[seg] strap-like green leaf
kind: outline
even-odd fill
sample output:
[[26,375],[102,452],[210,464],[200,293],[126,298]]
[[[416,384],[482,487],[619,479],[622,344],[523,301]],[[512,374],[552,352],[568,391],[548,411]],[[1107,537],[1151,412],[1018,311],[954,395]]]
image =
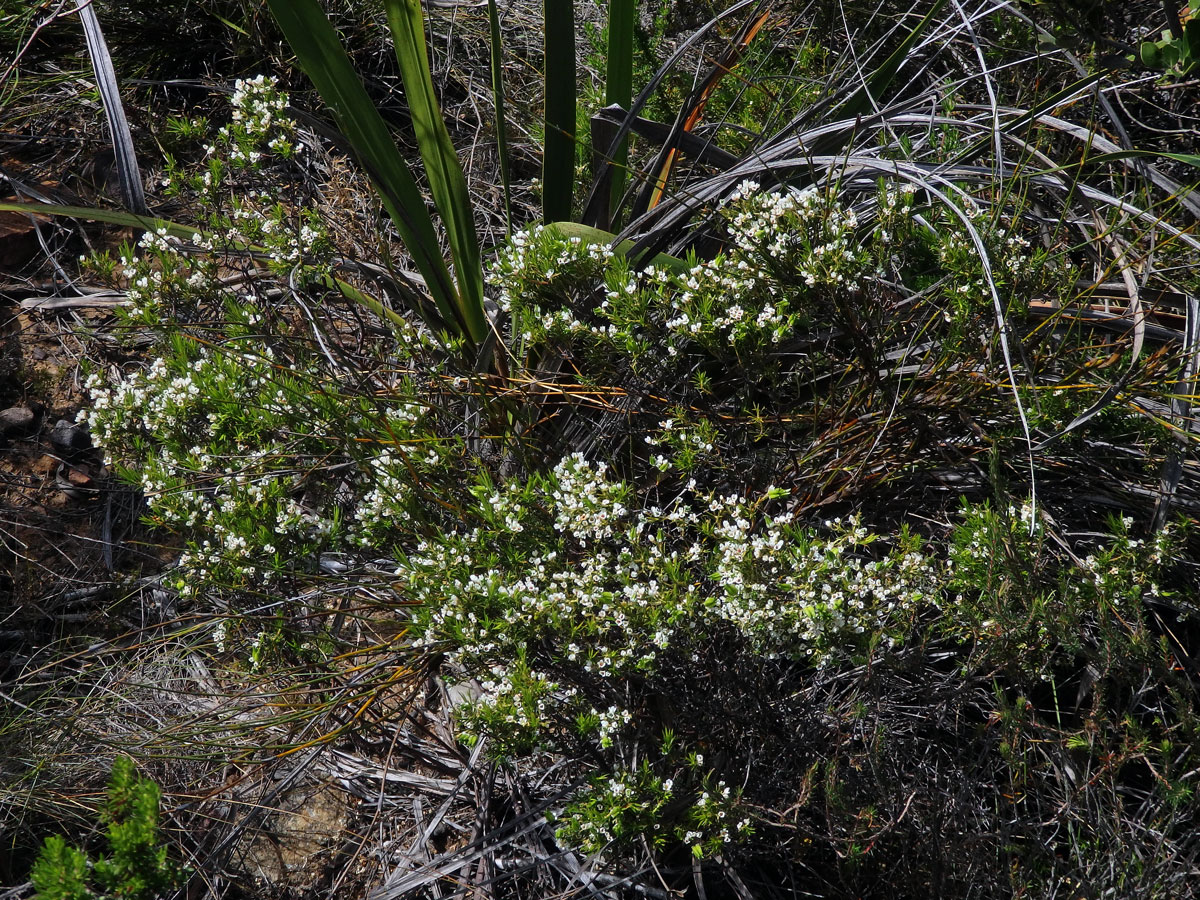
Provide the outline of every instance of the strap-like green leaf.
[[546,222],[572,219],[576,130],[576,64],[574,8],[573,0],[547,0],[544,4],[544,33],[545,61],[544,65],[545,125],[543,171],[543,214]]
[[296,57],[334,115],[359,164],[366,170],[430,291],[442,320],[456,324],[464,338],[473,340],[468,324],[461,317],[458,293],[440,250],[432,220],[420,191],[377,109],[371,102],[335,32],[317,0],[268,0],[268,5]]
[[[617,105],[627,110],[632,102],[633,72],[633,41],[637,5],[636,0],[610,0],[609,6],[605,101],[608,106]],[[615,216],[625,190],[626,170],[628,163],[628,141],[623,141],[616,150],[610,163],[614,168],[610,193],[610,208]]]
[[481,342],[488,331],[483,305],[483,276],[478,238],[475,230],[472,206],[464,174],[443,119],[434,90],[424,31],[424,17],[419,0],[384,0],[395,47],[396,55],[419,147],[437,209],[445,223],[458,281],[457,317],[473,343]]
[[124,211],[67,205],[32,202],[0,200],[0,211],[14,212],[35,215],[61,216],[109,223],[129,227],[154,231],[165,228],[170,235],[188,240],[198,233],[202,233],[200,229],[149,216],[144,216]]
[[508,147],[501,30],[497,5],[497,0],[488,0],[488,4],[491,50],[491,77],[493,92],[498,159],[503,190],[503,199],[507,234],[511,235],[513,226],[510,169],[510,160]]

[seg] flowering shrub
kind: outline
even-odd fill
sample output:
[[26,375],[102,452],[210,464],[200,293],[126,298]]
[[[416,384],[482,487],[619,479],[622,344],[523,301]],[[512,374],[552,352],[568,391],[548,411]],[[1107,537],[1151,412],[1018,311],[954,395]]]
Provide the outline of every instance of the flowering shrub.
[[1158,583],[1167,561],[1177,554],[1181,538],[1179,526],[1171,523],[1149,541],[1132,536],[1132,518],[1115,517],[1093,551],[1065,565],[1047,544],[1046,526],[1028,502],[999,511],[986,504],[964,506],[963,521],[953,532],[948,553],[949,570],[948,591],[954,594],[941,627],[974,640],[988,656],[1015,663],[1030,673],[1042,677],[1065,658],[1102,648],[1107,657],[1115,647],[1124,647],[1126,665],[1148,651],[1144,603],[1166,599]]
[[[703,788],[709,770],[677,748],[661,754],[650,769],[625,770],[621,759],[639,759],[638,742],[646,740],[645,696],[629,689],[632,680],[652,687],[664,667],[688,666],[688,646],[725,626],[744,637],[745,652],[794,658],[819,667],[857,659],[905,640],[919,612],[938,603],[940,568],[905,534],[890,548],[858,523],[831,523],[823,536],[794,525],[784,515],[767,515],[768,496],[750,504],[736,497],[697,493],[694,483],[663,507],[638,505],[633,488],[577,454],[562,461],[552,472],[497,489],[485,481],[478,486],[480,527],[425,539],[399,568],[417,605],[414,628],[418,643],[445,651],[451,669],[480,679],[483,695],[461,711],[464,724],[507,754],[522,754],[540,746],[564,751],[585,741],[614,768],[575,809],[591,824],[566,825],[564,834],[590,845],[631,835],[631,818],[657,823],[659,840],[671,834],[704,853],[749,827],[732,828],[732,814],[709,822],[704,813],[711,794]],[[676,816],[650,815],[667,801],[663,785],[670,782],[677,798],[693,798]]]
[[[94,371],[86,379],[92,403],[80,413],[111,463],[120,466],[145,495],[152,523],[176,535],[184,547],[168,583],[183,599],[257,597],[294,579],[314,575],[323,554],[367,543],[372,529],[403,502],[404,493],[387,480],[397,468],[395,444],[427,440],[421,423],[424,404],[413,402],[406,381],[389,376],[368,381],[368,390],[344,390],[342,372],[323,341],[313,310],[324,298],[304,292],[326,277],[332,250],[315,209],[298,209],[285,203],[288,170],[305,146],[272,79],[258,78],[237,82],[231,120],[204,149],[203,170],[197,175],[172,162],[162,183],[168,194],[197,205],[205,225],[186,240],[165,228],[144,233],[136,248],[125,248],[119,264],[102,254],[89,263],[124,285],[128,303],[118,314],[132,336],[155,338],[150,364]],[[389,363],[432,342],[419,328],[395,328]],[[238,624],[222,617],[213,631],[215,646],[223,653]],[[252,645],[251,660],[256,664],[264,649],[261,637]],[[314,342],[304,334],[310,321],[319,330]],[[438,451],[426,450],[422,460],[438,459]],[[356,470],[339,483],[336,472]]]
[[259,348],[257,340],[228,338],[217,352],[180,340],[172,355],[157,358],[146,371],[134,371],[111,387],[95,372],[87,380],[93,399],[86,421],[110,457],[140,460],[137,477],[157,524],[196,538],[180,558],[176,587],[183,597],[215,585],[250,591],[337,543],[341,529],[336,506],[306,496],[306,484],[330,450],[328,412],[313,400],[337,403],[336,398],[323,398],[313,387],[314,372],[282,371],[270,348]]
[[[188,241],[163,229],[145,233],[135,248],[124,248],[120,260],[129,304],[124,311],[128,322],[154,328],[171,319],[179,323],[197,320],[201,311],[219,314],[227,301],[244,307],[250,298],[236,291],[237,285],[250,280],[229,274],[247,270],[246,257],[252,253],[278,275],[309,281],[328,269],[332,247],[316,208],[297,208],[286,202],[287,167],[297,165],[305,144],[296,134],[296,123],[286,116],[287,97],[277,90],[274,80],[262,76],[237,82],[232,99],[232,119],[204,149],[203,167],[197,173],[170,159],[161,184],[164,193],[194,206],[202,224]],[[111,262],[101,258],[92,264],[112,271]]]
[[[558,839],[611,860],[642,849],[723,859],[775,834],[806,834],[794,853],[823,853],[813,867],[863,860],[877,844],[907,850],[902,823],[918,820],[924,762],[932,737],[895,710],[916,708],[925,684],[1004,670],[1023,693],[1081,665],[1122,686],[1133,676],[1098,649],[1120,646],[1146,664],[1169,657],[1147,628],[1146,605],[1168,596],[1159,586],[1178,537],[1169,529],[1147,544],[1119,519],[1082,554],[1061,548],[1036,508],[966,502],[954,527],[925,522],[923,537],[887,522],[921,517],[872,507],[870,491],[929,471],[967,445],[957,419],[1002,444],[1017,429],[997,344],[993,289],[1007,308],[1026,290],[1054,298],[1074,276],[1069,262],[1030,245],[1031,226],[1018,215],[995,216],[982,195],[952,209],[913,187],[886,183],[798,190],[742,184],[714,214],[714,258],[637,271],[621,254],[537,225],[500,249],[490,275],[510,378],[463,371],[426,331],[397,324],[378,355],[350,358],[321,305],[336,254],[315,213],[285,205],[278,185],[304,146],[271,82],[239,84],[233,121],[216,135],[198,176],[173,167],[168,188],[204,208],[206,228],[184,241],[168,230],[148,234],[119,263],[95,260],[129,285],[128,325],[160,335],[150,364],[92,372],[87,423],[108,454],[145,493],[152,522],[176,535],[182,551],[166,584],[212,618],[210,652],[241,654],[245,671],[264,671],[288,646],[288,604],[267,627],[241,614],[293,583],[369,567],[388,576],[384,615],[403,619],[405,651],[443,660],[446,677],[479,686],[456,713],[464,735],[510,761],[543,753],[566,761],[579,786],[555,810]],[[937,719],[968,730],[992,718],[1011,730],[995,753],[988,735],[950,772],[990,783],[996,769],[1018,783],[1048,739],[1020,748],[1033,714],[998,688],[994,711],[959,705]],[[1056,387],[1033,422],[1069,423],[1085,401]],[[1098,710],[1087,727],[1119,741],[1130,736]],[[970,801],[980,810],[1003,807],[1015,790]],[[1182,726],[1168,715],[1150,728],[1158,737]],[[512,402],[519,388],[557,408]],[[947,656],[958,660],[952,676],[936,671]]]

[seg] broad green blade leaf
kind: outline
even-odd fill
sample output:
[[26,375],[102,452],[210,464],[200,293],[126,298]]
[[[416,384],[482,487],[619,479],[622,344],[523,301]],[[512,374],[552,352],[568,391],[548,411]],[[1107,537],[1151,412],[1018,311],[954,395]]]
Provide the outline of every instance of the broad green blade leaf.
[[[605,100],[607,106],[617,105],[627,110],[632,102],[634,24],[636,15],[637,0],[610,0],[609,10]],[[614,168],[610,193],[610,209],[616,213],[625,189],[628,160],[628,140],[621,142],[610,163]]]
[[6,211],[36,215],[63,216],[155,231],[165,228],[170,235],[189,240],[196,234],[205,234],[200,229],[149,216],[144,216],[129,212],[96,208],[34,202],[0,201],[0,211]]
[[420,150],[437,209],[445,223],[458,281],[457,318],[475,345],[481,342],[489,332],[483,306],[483,273],[478,238],[474,225],[474,216],[465,177],[438,105],[429,64],[424,28],[424,17],[419,0],[384,0],[395,45],[395,51]]
[[456,323],[462,337],[472,339],[465,322],[460,319],[458,293],[441,253],[430,213],[412,175],[392,139],[383,120],[369,98],[335,32],[317,0],[268,0],[268,5],[297,59],[335,116],[360,165],[366,170],[430,291],[441,318],[448,323]]
[[497,4],[497,0],[488,0],[489,21],[491,46],[491,75],[495,112],[498,156],[503,190],[506,234],[512,236],[512,209],[510,167],[510,159],[508,149],[503,67],[502,42]]
[[576,134],[576,66],[574,0],[544,0],[544,62],[545,124],[543,172],[543,215],[546,223],[572,219],[572,204]]
[[[586,225],[567,221],[551,223],[547,227],[565,238],[580,238],[584,243],[612,247],[616,254],[627,255],[635,246],[634,241],[626,240],[614,245],[617,236],[610,232]],[[649,260],[649,264],[676,272],[685,272],[689,265],[683,260],[665,253],[659,253]]]

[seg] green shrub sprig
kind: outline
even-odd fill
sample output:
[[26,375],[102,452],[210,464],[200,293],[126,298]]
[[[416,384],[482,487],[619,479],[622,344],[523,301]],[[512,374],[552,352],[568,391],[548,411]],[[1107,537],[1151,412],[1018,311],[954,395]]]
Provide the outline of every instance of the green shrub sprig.
[[84,852],[68,845],[61,836],[49,837],[31,872],[38,900],[156,900],[174,888],[181,878],[181,870],[168,860],[168,850],[159,833],[159,790],[153,781],[137,776],[133,761],[128,756],[118,756],[114,762],[103,817],[107,825],[108,855],[89,860]]

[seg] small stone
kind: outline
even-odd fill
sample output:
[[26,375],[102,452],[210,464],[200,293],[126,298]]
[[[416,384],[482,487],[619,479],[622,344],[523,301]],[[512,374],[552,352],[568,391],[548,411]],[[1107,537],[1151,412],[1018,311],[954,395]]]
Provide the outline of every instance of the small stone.
[[7,437],[30,433],[36,420],[36,415],[33,410],[25,406],[16,406],[0,411],[0,435]]
[[54,424],[49,436],[50,443],[57,449],[63,452],[86,449],[92,447],[91,438],[86,429],[65,419],[60,419]]
[[95,481],[86,469],[69,465],[65,463],[60,463],[56,470],[55,477],[56,487],[71,499],[89,499],[95,497],[99,492]]

